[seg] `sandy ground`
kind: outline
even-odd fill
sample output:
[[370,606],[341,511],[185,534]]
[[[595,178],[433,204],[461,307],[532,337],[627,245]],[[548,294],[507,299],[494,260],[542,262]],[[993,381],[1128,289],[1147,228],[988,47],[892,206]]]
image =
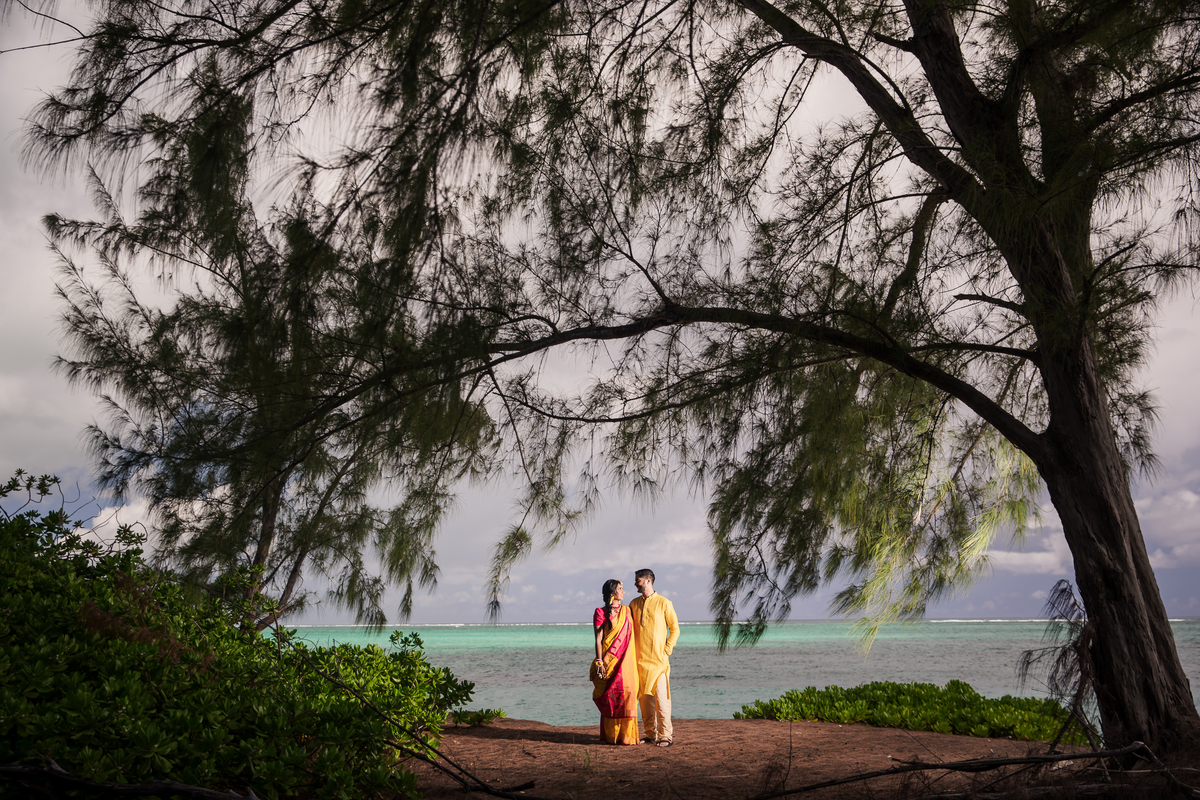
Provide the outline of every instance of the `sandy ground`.
[[[1046,752],[1045,744],[814,722],[782,722],[759,720],[674,720],[675,743],[668,749],[648,745],[618,747],[602,744],[596,727],[558,727],[531,721],[504,719],[483,728],[446,727],[441,752],[494,788],[519,792],[522,796],[582,800],[629,800],[645,798],[746,798],[898,766],[898,760],[946,762],[980,758],[1007,757]],[[803,797],[832,798],[885,798],[973,791],[998,792],[1005,784],[987,786],[999,777],[995,771],[978,775],[939,771],[877,778],[807,793]],[[461,786],[426,765],[417,766],[420,784],[427,798],[464,797]],[[1055,771],[1065,776],[1079,764]]]

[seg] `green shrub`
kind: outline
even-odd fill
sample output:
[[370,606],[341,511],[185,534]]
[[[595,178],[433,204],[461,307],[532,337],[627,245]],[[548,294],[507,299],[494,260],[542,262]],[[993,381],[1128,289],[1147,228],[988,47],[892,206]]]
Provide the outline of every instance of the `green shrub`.
[[[1067,721],[1068,712],[1053,700],[1007,696],[997,699],[984,698],[965,682],[952,680],[943,689],[933,684],[875,682],[848,689],[835,686],[789,691],[779,698],[765,702],[757,700],[733,715],[737,719],[813,720],[845,724],[864,722],[869,725],[982,737],[1003,737],[1034,741],[1052,740]],[[1082,734],[1066,737],[1067,742],[1084,743]]]
[[[239,615],[218,601],[189,602],[181,585],[146,567],[136,546],[110,553],[77,535],[63,513],[0,515],[0,763],[43,765],[48,757],[77,778],[128,783],[167,779],[204,787],[255,791],[258,797],[354,798],[417,794],[414,775],[400,766],[403,748],[435,743],[448,711],[469,701],[474,686],[426,663],[419,637],[394,634],[390,653],[376,646],[312,648],[293,640],[285,629],[275,639],[239,629]],[[0,795],[24,796],[25,790],[0,784]],[[126,546],[137,542],[127,529],[118,536]],[[364,701],[390,716],[392,722],[365,708]],[[10,481],[0,497],[20,487]]]
[[506,713],[500,709],[488,709],[472,710],[462,709],[450,712],[449,722],[457,726],[479,727],[491,724],[499,719],[506,718]]

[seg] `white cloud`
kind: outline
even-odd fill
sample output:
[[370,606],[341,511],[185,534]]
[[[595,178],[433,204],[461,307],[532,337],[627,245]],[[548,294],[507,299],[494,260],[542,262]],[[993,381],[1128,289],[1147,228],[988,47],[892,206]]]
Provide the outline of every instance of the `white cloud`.
[[1052,547],[1042,550],[1019,552],[1008,551],[992,552],[988,554],[989,562],[994,570],[1004,571],[1021,574],[1063,574],[1069,571],[1070,557],[1064,542],[1062,550]]
[[1017,574],[1068,574],[1073,572],[1073,561],[1057,514],[1049,502],[1044,502],[1041,522],[1031,527],[1022,541],[1008,543],[1005,548],[993,547],[986,553],[990,567],[995,571]]
[[707,577],[711,564],[711,553],[703,503],[683,494],[667,498],[651,509],[640,510],[612,501],[591,519],[583,523],[576,538],[549,552],[537,552],[531,558],[540,568],[552,570],[565,575],[576,575],[592,569],[604,568],[619,576],[647,565],[659,573],[666,566],[688,568],[690,575]]
[[92,529],[102,533],[108,530],[114,531],[122,525],[127,525],[147,531],[150,529],[151,514],[148,501],[143,498],[132,503],[113,506],[107,506],[102,508],[92,517],[91,524]]
[[1200,371],[1196,367],[1198,325],[1196,299],[1188,292],[1184,292],[1160,307],[1156,337],[1156,352],[1145,374],[1145,384],[1153,391],[1161,411],[1155,447],[1164,465],[1170,470],[1181,461],[1187,451],[1196,448],[1200,438],[1200,414],[1196,413],[1195,397],[1200,396]]
[[1178,477],[1174,473],[1166,475],[1163,484],[1156,492],[1142,496],[1137,501],[1138,515],[1154,568],[1171,567],[1200,568],[1200,520],[1196,514],[1200,509],[1200,495],[1187,486],[1180,486]]
[[1161,548],[1156,549],[1150,553],[1151,566],[1157,569],[1188,567],[1194,567],[1200,564],[1200,547],[1194,542],[1165,550]]
[[[147,537],[148,542],[142,548],[149,551],[154,546],[151,540],[150,511],[146,500],[140,500],[136,503],[102,507],[88,518],[81,520],[84,524],[75,531],[85,540],[91,540],[107,548],[115,543],[118,529],[124,526],[128,526]],[[77,519],[87,509],[85,507],[73,510],[69,506],[67,510],[71,517]]]
[[[23,119],[46,91],[65,81],[70,68],[65,47],[3,53],[4,79],[0,84],[0,237],[5,249],[0,268],[4,289],[0,294],[0,439],[5,444],[0,456],[0,476],[7,478],[17,467],[33,472],[75,476],[84,462],[77,436],[94,413],[95,401],[88,393],[69,390],[64,380],[48,369],[59,343],[58,319],[59,309],[54,293],[54,263],[41,229],[41,217],[52,212],[81,216],[91,213],[92,206],[78,179],[49,180],[18,165]],[[38,43],[54,37],[28,15],[14,9],[11,17],[0,24],[0,50]],[[60,13],[76,17],[76,8],[63,8]]]

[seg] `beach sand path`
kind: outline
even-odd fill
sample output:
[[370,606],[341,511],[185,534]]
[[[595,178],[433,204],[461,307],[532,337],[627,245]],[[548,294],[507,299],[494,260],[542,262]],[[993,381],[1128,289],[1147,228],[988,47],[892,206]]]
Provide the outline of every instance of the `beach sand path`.
[[[897,760],[940,762],[1046,753],[1047,744],[827,723],[708,719],[674,721],[675,742],[669,749],[648,745],[616,747],[600,743],[599,726],[567,727],[507,718],[484,727],[446,727],[441,751],[492,787],[508,790],[520,787],[524,796],[581,800],[631,800],[679,798],[743,798],[899,766]],[[875,798],[927,795],[981,788],[999,775],[932,772],[878,778],[802,795],[820,798]],[[426,765],[415,767],[426,798],[463,798],[462,787]]]

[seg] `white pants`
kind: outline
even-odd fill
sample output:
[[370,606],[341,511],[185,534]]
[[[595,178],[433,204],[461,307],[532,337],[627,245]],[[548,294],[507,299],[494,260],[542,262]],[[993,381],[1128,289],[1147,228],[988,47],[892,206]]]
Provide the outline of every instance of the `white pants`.
[[654,694],[642,695],[639,700],[644,729],[644,737],[656,741],[671,741],[673,737],[673,729],[671,719],[671,701],[668,695],[668,681],[665,673],[659,677],[654,689]]

